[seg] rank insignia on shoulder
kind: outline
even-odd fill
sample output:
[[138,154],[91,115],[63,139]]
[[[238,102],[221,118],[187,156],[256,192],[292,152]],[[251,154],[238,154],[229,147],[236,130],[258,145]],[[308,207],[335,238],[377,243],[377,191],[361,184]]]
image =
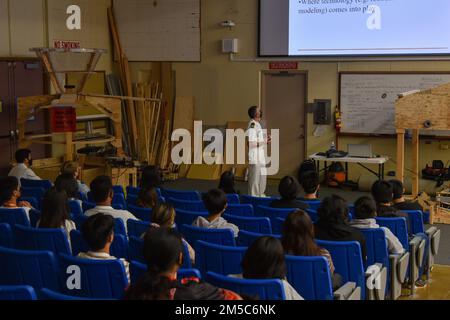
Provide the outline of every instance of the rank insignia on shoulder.
[[255,123],[251,123],[250,127],[253,128],[255,128]]

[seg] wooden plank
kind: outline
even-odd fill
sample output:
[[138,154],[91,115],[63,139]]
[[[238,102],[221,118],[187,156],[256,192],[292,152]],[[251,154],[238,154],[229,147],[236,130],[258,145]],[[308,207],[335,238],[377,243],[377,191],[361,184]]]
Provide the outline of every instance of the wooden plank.
[[412,169],[413,173],[412,180],[412,192],[413,196],[417,196],[419,193],[419,143],[420,145],[419,136],[419,130],[417,129],[413,129],[412,132]]
[[405,130],[403,129],[397,129],[397,162],[396,177],[399,181],[404,182],[404,169],[405,161],[404,163],[405,157]]
[[186,129],[193,134],[194,125],[195,103],[195,97],[176,97],[174,117],[173,126],[173,130],[181,128]]

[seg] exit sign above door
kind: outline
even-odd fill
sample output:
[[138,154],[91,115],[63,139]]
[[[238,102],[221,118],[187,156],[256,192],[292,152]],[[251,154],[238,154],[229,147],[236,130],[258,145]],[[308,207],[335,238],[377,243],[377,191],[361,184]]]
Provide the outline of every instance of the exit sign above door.
[[285,61],[283,62],[270,62],[269,64],[269,68],[272,70],[297,70],[298,68],[298,62],[295,62]]

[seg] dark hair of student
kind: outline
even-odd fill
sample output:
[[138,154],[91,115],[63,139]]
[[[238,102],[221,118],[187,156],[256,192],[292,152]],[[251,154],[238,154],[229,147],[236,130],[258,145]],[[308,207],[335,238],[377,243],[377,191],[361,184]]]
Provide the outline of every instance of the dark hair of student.
[[235,177],[232,171],[225,171],[221,176],[218,188],[225,192],[227,194],[236,194],[237,192],[235,189]]
[[203,197],[203,201],[206,208],[210,215],[214,215],[219,213],[223,211],[225,208],[227,204],[227,199],[226,195],[222,190],[218,189],[213,189],[204,194]]
[[326,198],[322,201],[321,205],[318,209],[318,220],[317,224],[323,226],[330,226],[345,223],[348,221],[348,209],[347,202],[341,197],[337,195],[333,195]]
[[274,237],[264,236],[255,240],[248,248],[244,256],[242,261],[243,277],[249,279],[284,279],[286,276],[286,268],[284,251],[280,241]]
[[254,119],[256,116],[257,111],[258,107],[256,106],[251,106],[248,110],[248,114],[251,119]]
[[19,182],[17,178],[13,176],[7,176],[9,177],[5,177],[0,180],[0,198],[1,204],[3,204],[11,199],[15,191],[19,189]]
[[125,295],[125,299],[130,300],[166,300],[170,299],[170,290],[173,286],[172,281],[162,274],[171,270],[175,266],[180,266],[180,257],[182,253],[182,238],[175,230],[163,228],[152,228],[147,231],[144,237],[144,244],[143,249],[144,259],[147,265],[147,272],[134,284],[128,289]]
[[90,250],[98,251],[104,248],[108,241],[108,239],[114,231],[114,224],[115,222],[112,216],[101,213],[97,213],[97,214],[90,216],[82,225],[81,231],[84,239],[85,239],[89,246]]
[[317,191],[317,189],[320,183],[319,178],[319,177],[316,171],[307,171],[302,174],[301,184],[303,189],[306,194],[312,194]]
[[111,178],[107,176],[98,176],[92,181],[90,185],[91,193],[93,200],[97,203],[99,203],[105,201],[113,192],[113,187]]
[[17,163],[24,163],[25,160],[28,159],[31,153],[31,150],[29,149],[18,149],[15,153],[15,159]]
[[370,197],[364,196],[357,199],[357,200],[354,204],[354,218],[357,219],[366,219],[375,218],[377,215],[377,209],[375,201]]
[[282,199],[289,200],[293,200],[297,198],[299,193],[299,185],[297,181],[294,177],[290,176],[286,176],[281,179],[278,189],[280,195]]
[[164,227],[171,228],[173,223],[175,219],[175,215],[176,213],[174,207],[169,203],[161,203],[153,209],[151,217],[151,222],[154,223],[158,224],[160,227]]
[[378,180],[372,185],[371,192],[373,197],[377,204],[378,203],[390,203],[393,199],[393,189],[392,185],[388,182],[384,180]]
[[404,194],[404,187],[403,183],[399,180],[393,179],[388,181],[391,185],[393,189],[393,199],[396,200],[402,198]]
[[60,228],[65,226],[65,221],[70,219],[70,210],[68,204],[68,196],[64,190],[59,190],[55,187],[53,187],[44,194],[42,201],[41,212],[41,216],[39,224],[39,228]]
[[147,166],[143,169],[140,183],[140,187],[141,189],[145,189],[147,190],[160,187],[162,184],[162,177],[161,170],[156,166]]
[[282,245],[286,254],[300,256],[320,256],[323,250],[315,243],[314,226],[308,214],[301,210],[295,210],[288,215],[282,227],[282,240],[281,238]]
[[158,203],[158,194],[154,188],[150,189],[147,189],[141,188],[138,194],[138,198],[136,202],[137,205],[144,208],[151,208],[153,209]]
[[55,187],[60,191],[65,191],[69,199],[70,198],[78,198],[78,183],[73,174],[71,173],[63,173],[57,177],[55,181]]

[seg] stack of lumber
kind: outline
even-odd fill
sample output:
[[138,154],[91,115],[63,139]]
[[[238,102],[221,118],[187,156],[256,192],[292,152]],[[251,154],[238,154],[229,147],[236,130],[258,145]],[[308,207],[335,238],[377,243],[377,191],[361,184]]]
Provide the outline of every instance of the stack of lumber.
[[[170,134],[172,126],[172,121],[171,94],[170,85],[156,81],[149,83],[138,83],[133,86],[128,58],[122,48],[113,9],[108,7],[108,19],[115,50],[115,56],[118,63],[120,80],[118,83],[114,81],[114,76],[108,77],[108,87],[111,94],[116,95],[117,94],[128,97],[125,101],[123,108],[123,126],[126,138],[125,145],[130,156],[139,160],[143,163],[154,165],[158,165],[163,169],[169,168],[170,160]],[[170,92],[165,96],[166,101],[163,103],[163,91]],[[165,64],[170,70],[172,76],[171,64]],[[134,99],[136,98],[148,98],[146,99]],[[173,80],[171,77],[169,82]]]

